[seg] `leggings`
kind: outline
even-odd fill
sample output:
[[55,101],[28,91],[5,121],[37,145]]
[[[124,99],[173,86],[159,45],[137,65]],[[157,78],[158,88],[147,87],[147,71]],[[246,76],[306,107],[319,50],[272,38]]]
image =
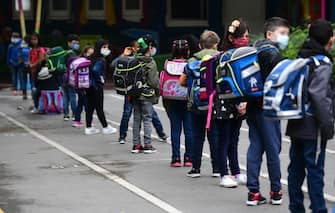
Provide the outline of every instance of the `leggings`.
[[88,128],[92,127],[92,123],[94,110],[96,110],[97,115],[99,120],[103,127],[104,128],[108,126],[103,108],[104,100],[104,96],[103,87],[100,87],[100,85],[97,89],[93,88],[94,87],[89,88],[86,95],[87,95],[87,102],[86,121],[86,127]]

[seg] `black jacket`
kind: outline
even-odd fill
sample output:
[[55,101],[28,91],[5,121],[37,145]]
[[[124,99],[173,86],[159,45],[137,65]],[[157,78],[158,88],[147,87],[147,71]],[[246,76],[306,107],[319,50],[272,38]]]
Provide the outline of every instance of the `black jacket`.
[[[270,50],[265,50],[259,53],[258,57],[260,68],[261,69],[263,84],[266,80],[266,79],[272,70],[279,62],[283,60],[283,59],[280,53],[279,48],[278,51]],[[263,98],[258,98],[260,99],[252,99],[248,100],[247,111],[247,113],[251,113],[258,112],[262,111],[263,103]],[[265,39],[257,42],[256,42],[254,46],[258,49],[262,47],[262,46],[269,45],[276,47],[277,47],[277,44],[267,39]]]
[[[334,137],[334,89],[332,75],[332,64],[322,63],[318,67],[312,66],[308,86],[308,97],[311,104],[311,108],[313,115],[307,116],[299,120],[289,120],[287,127],[286,135],[294,138],[305,139],[310,139],[314,140],[318,138],[319,129],[323,140],[328,140]],[[300,57],[306,58],[317,55],[326,55],[332,62],[332,58],[320,44],[313,40],[308,39],[304,44],[299,54]]]

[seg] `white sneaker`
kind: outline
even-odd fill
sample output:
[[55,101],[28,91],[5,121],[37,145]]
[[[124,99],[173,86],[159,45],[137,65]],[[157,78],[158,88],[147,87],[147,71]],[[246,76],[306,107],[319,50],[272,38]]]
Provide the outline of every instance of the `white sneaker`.
[[102,133],[107,135],[111,134],[115,134],[117,131],[117,129],[112,127],[113,126],[108,125],[107,127],[103,128]]
[[235,176],[235,180],[236,180],[238,184],[242,185],[246,185],[247,183],[247,178],[246,174],[239,174]]
[[91,127],[89,128],[85,128],[85,134],[88,135],[92,135],[100,133],[100,130],[95,128],[96,127]]
[[238,184],[232,176],[226,175],[222,177],[221,176],[220,185],[221,186],[227,188],[234,188],[238,186]]

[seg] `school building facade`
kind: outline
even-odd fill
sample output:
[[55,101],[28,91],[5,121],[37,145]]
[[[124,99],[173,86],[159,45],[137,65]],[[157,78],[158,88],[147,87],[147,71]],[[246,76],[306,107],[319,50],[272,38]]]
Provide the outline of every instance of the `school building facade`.
[[[119,32],[127,32],[130,28],[130,34],[145,31],[152,31],[162,39],[192,33],[198,34],[204,29],[211,29],[217,31],[222,35],[225,24],[229,24],[232,19],[240,17],[244,18],[249,24],[252,32],[256,33],[261,31],[265,19],[272,16],[281,16],[289,19],[291,23],[296,24],[302,23],[305,19],[313,19],[321,17],[322,9],[324,9],[327,20],[335,21],[335,0],[254,0],[250,1],[246,0],[43,0],[42,10],[41,33],[49,33],[56,29],[66,34],[70,33],[89,34],[99,34],[115,36],[122,36]],[[17,10],[16,0],[1,0],[0,5],[0,26],[10,26],[17,31],[19,31],[19,16]],[[25,13],[27,32],[32,32],[34,28],[35,12],[37,0],[22,0],[25,8]]]

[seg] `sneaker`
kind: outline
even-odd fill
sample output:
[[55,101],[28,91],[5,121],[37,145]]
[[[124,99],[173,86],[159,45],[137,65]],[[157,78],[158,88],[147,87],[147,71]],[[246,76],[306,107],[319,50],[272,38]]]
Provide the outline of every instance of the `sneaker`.
[[282,198],[282,193],[281,191],[277,192],[272,192],[271,190],[270,195],[270,199],[271,197],[270,203],[273,205],[281,205],[283,201]]
[[190,158],[191,157],[185,157],[184,160],[184,167],[192,167],[192,162]]
[[28,98],[27,99],[27,94],[24,94],[23,96],[23,100],[27,100]]
[[90,128],[85,128],[85,134],[88,135],[92,135],[100,133],[100,130],[95,128],[96,127],[88,127]]
[[30,108],[30,113],[33,114],[37,114],[38,112],[38,111],[34,106],[31,110]]
[[171,167],[181,167],[181,162],[180,158],[176,158],[172,160],[170,164]]
[[75,116],[72,116],[71,119],[73,121],[75,121]]
[[143,151],[145,154],[151,154],[157,152],[157,150],[151,145],[148,144],[144,146]]
[[134,145],[131,152],[134,154],[140,153],[144,150],[143,149],[142,145]]
[[17,90],[12,90],[12,94],[15,95],[19,94],[18,93]]
[[187,173],[187,176],[193,178],[197,178],[201,177],[200,170],[200,169],[191,168],[193,169],[191,171]]
[[79,128],[84,126],[84,123],[79,121],[75,121],[72,125],[72,127]]
[[246,185],[247,183],[247,178],[246,174],[238,174],[234,176],[236,177],[235,178],[238,184],[242,185]]
[[167,142],[168,136],[164,133],[159,136],[160,140],[160,142]]
[[70,120],[70,116],[66,115],[64,115],[63,120],[65,121],[69,121]]
[[229,175],[224,175],[226,176],[221,177],[220,182],[220,186],[227,188],[235,188],[239,185],[238,184],[234,177],[233,177]]
[[215,169],[214,168],[212,175],[213,178],[217,178],[221,177],[220,171],[219,171]]
[[266,202],[266,198],[262,196],[260,192],[256,193],[250,192],[248,194],[248,199],[246,203],[249,206],[255,206],[259,205],[267,203]]
[[125,138],[119,138],[119,143],[121,144],[125,144],[126,142]]
[[112,127],[113,126],[108,125],[107,127],[103,128],[102,133],[106,135],[113,134],[115,134],[117,131],[117,129]]

